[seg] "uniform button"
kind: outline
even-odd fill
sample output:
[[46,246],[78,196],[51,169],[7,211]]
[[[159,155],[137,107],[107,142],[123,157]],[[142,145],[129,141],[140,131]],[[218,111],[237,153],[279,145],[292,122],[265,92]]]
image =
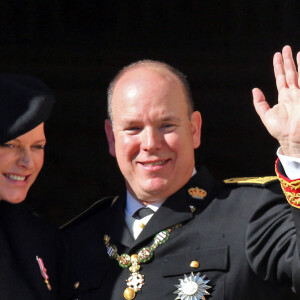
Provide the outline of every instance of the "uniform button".
[[80,282],[76,282],[74,285],[74,288],[77,289],[78,289],[78,288],[80,284]]
[[190,266],[190,267],[194,268],[198,268],[200,265],[201,264],[197,261],[191,261]]

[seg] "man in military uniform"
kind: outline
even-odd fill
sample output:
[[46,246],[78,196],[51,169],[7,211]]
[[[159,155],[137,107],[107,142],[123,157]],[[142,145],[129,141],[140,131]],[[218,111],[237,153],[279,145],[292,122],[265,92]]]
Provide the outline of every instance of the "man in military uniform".
[[230,180],[225,183],[214,179],[205,167],[195,168],[194,151],[200,144],[201,114],[194,110],[188,85],[183,75],[166,64],[154,61],[144,61],[135,63],[122,70],[111,83],[108,95],[109,120],[105,122],[110,154],[115,156],[126,182],[127,192],[114,198],[104,199],[64,227],[64,232],[70,244],[72,269],[70,299],[130,299],[143,300],[162,299],[166,300],[233,299],[299,299],[300,291],[300,217],[297,179],[297,159],[300,155],[299,113],[300,93],[297,72],[293,62],[291,50],[288,46],[274,56],[274,67],[279,96],[279,104],[270,109],[260,89],[253,89],[254,103],[257,111],[268,130],[282,144],[279,153],[285,162],[283,171],[281,164],[277,163],[278,172],[286,198],[276,178],[265,178]]

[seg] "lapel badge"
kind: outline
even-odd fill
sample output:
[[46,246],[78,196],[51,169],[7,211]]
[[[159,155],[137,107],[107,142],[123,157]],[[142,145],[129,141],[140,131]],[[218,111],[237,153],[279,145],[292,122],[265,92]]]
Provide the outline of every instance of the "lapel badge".
[[196,210],[195,206],[191,205],[189,206],[192,213],[194,213]]
[[36,257],[37,262],[38,262],[42,277],[43,277],[49,291],[53,290],[52,289],[52,288],[49,281],[49,277],[47,273],[47,270],[44,265],[42,258],[41,258],[37,256]]
[[188,192],[191,197],[197,199],[204,199],[206,197],[207,193],[206,191],[197,187],[193,187],[193,188],[188,189]]
[[206,284],[210,281],[208,280],[204,280],[204,279],[206,275],[200,276],[200,272],[195,275],[194,276],[193,271],[188,277],[185,273],[184,275],[184,279],[179,279],[180,283],[179,285],[174,286],[178,289],[173,293],[178,294],[178,295],[175,300],[206,300],[205,297],[207,295],[211,295],[206,291],[212,287]]

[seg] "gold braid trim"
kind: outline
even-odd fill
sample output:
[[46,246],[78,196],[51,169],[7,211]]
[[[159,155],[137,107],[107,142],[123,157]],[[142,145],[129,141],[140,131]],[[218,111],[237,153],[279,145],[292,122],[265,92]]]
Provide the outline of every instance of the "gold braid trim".
[[263,185],[278,179],[277,178],[276,176],[265,176],[263,177],[241,177],[225,179],[224,182],[227,184],[235,183],[242,184],[254,184]]
[[290,205],[296,208],[300,209],[300,179],[292,180],[289,179],[281,174],[278,169],[278,161],[277,159],[275,166],[275,171],[277,175],[279,182],[280,180],[281,187],[286,198]]
[[285,189],[290,188],[288,189],[293,190],[295,191],[300,189],[300,179],[295,180],[291,182],[289,182],[282,178],[278,176],[278,178],[281,184],[281,186]]

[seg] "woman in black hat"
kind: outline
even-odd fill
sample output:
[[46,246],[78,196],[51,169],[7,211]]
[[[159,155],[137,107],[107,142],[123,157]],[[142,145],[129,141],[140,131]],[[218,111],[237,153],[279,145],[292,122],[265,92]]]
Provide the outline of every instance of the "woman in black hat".
[[46,142],[44,131],[44,122],[48,119],[54,100],[54,96],[44,83],[34,77],[16,74],[1,74],[0,79],[0,218],[0,300],[7,300],[59,299],[61,280],[64,276],[65,254],[65,249],[58,230],[37,216],[17,205],[24,200],[30,187],[37,177],[42,167],[44,159],[44,149]]

